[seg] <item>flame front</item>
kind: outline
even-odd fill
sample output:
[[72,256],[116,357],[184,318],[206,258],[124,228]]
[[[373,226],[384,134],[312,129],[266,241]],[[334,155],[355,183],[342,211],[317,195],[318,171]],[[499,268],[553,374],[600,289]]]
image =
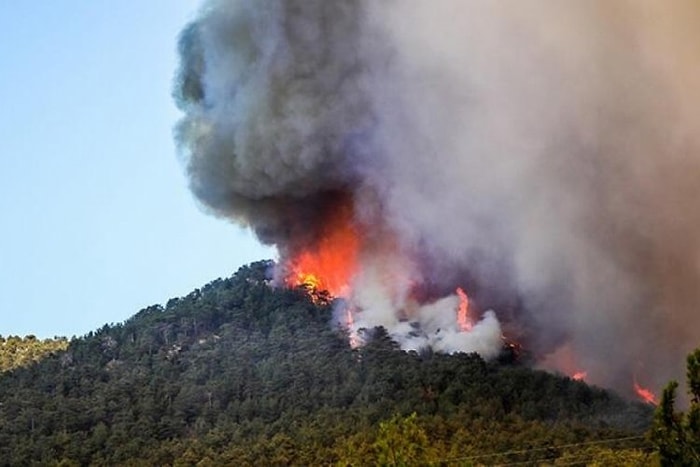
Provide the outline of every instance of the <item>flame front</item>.
[[[358,268],[358,257],[361,246],[359,236],[354,222],[352,208],[347,204],[341,204],[328,220],[325,225],[325,230],[317,244],[309,247],[287,261],[287,275],[285,279],[287,286],[305,285],[315,292],[326,291],[333,297],[339,297],[348,298],[351,292],[351,284]],[[342,312],[344,324],[349,333],[349,343],[354,349],[360,345],[360,340],[354,327],[353,307],[346,303]]]
[[571,379],[578,381],[583,381],[585,380],[587,376],[587,372],[585,371],[578,371],[571,376]]
[[650,390],[639,385],[635,379],[634,384],[634,389],[639,398],[645,402],[651,405],[658,405],[658,403],[655,394]]
[[351,208],[342,205],[327,223],[326,229],[318,243],[302,251],[288,261],[287,266],[288,271],[285,281],[288,286],[306,285],[314,290],[320,291],[325,290],[335,297],[347,297],[350,290],[350,284],[357,270],[357,259],[360,246],[359,237],[353,222]]
[[469,318],[469,299],[467,295],[461,287],[456,288],[456,292],[459,298],[459,305],[457,318],[458,322],[459,330],[463,332],[469,332],[472,328],[472,324]]

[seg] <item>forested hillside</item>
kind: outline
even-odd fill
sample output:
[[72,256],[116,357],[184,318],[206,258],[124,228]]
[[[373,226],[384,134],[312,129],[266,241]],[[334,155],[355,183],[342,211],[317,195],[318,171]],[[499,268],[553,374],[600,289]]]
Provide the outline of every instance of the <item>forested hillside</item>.
[[611,465],[649,460],[644,433],[651,421],[651,410],[642,404],[626,402],[613,394],[570,379],[528,369],[513,361],[485,362],[476,355],[401,352],[381,328],[373,330],[371,342],[359,349],[351,349],[343,332],[329,325],[333,305],[322,297],[314,302],[305,289],[272,288],[267,279],[267,261],[241,268],[233,277],[213,282],[187,296],[144,309],[122,324],[107,326],[71,342],[66,351],[49,355],[40,362],[0,373],[0,465],[306,465],[429,464],[456,465],[508,463],[539,459],[567,463],[596,458]]
[[0,335],[0,372],[8,370],[38,361],[44,357],[53,353],[64,350],[68,347],[68,341],[66,338],[58,337],[51,339],[38,339],[32,335],[24,336],[26,337],[12,336],[4,337]]

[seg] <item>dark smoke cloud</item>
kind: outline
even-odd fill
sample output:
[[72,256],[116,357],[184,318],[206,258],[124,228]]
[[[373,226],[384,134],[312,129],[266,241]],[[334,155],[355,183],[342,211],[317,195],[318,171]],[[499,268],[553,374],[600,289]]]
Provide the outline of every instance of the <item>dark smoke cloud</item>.
[[265,243],[285,244],[313,235],[313,226],[319,224],[329,201],[350,183],[348,163],[363,132],[372,125],[368,94],[363,88],[364,63],[360,54],[362,18],[356,2],[329,2],[321,0],[282,2],[246,2],[214,1],[205,3],[199,19],[184,30],[180,40],[181,67],[175,92],[177,102],[186,115],[177,128],[177,137],[187,154],[192,191],[203,203],[217,214],[250,225]]
[[[355,301],[380,309],[368,323],[396,324],[390,309],[407,298],[379,299],[372,283],[387,267],[409,284],[416,278],[440,289],[468,281],[482,309],[494,308],[505,329],[519,336],[543,363],[556,366],[558,352],[572,353],[593,382],[628,390],[632,377],[658,388],[668,377],[681,377],[684,354],[700,344],[700,93],[700,8],[695,1],[612,0],[555,2],[441,0],[433,2],[293,0],[205,1],[198,18],[183,31],[180,42],[181,66],[174,95],[185,115],[176,131],[195,195],[211,212],[252,227],[262,241],[278,245],[282,256],[317,240],[323,223],[340,199],[352,199],[358,221],[369,231],[389,229],[398,236],[399,257],[382,258],[382,268],[368,260]],[[433,308],[424,312],[425,322],[440,323],[440,313]],[[435,346],[450,350],[448,337]]]

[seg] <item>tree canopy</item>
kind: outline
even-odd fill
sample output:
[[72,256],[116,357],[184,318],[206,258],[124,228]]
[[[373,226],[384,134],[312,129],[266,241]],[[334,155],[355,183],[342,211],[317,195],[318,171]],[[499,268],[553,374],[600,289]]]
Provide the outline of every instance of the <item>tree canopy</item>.
[[9,336],[5,337],[0,334],[0,372],[9,370],[36,362],[48,355],[64,350],[68,347],[68,339],[61,337],[56,337],[52,339],[38,339],[33,335],[28,335],[24,337],[14,336]]
[[376,465],[480,463],[479,456],[489,455],[487,463],[586,458],[648,459],[644,434],[652,419],[651,410],[643,404],[625,401],[614,394],[572,379],[530,369],[517,363],[486,362],[477,355],[402,352],[382,328],[368,330],[369,342],[356,350],[350,346],[345,332],[330,325],[335,302],[311,297],[306,289],[276,288],[270,285],[268,261],[245,266],[230,278],[216,280],[186,296],[144,309],[123,323],[106,326],[71,341],[65,350],[47,354],[39,361],[0,373],[0,465],[260,465]]

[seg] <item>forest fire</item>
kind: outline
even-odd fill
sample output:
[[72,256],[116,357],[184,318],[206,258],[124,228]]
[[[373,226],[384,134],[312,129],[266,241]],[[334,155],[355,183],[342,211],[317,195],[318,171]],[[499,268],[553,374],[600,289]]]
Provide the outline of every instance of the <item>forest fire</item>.
[[467,295],[461,287],[456,288],[456,292],[459,298],[459,303],[458,314],[457,318],[460,331],[465,332],[469,332],[472,328],[472,324],[469,317],[469,299]]
[[326,223],[320,239],[317,244],[310,247],[293,256],[286,264],[287,271],[285,282],[287,286],[305,285],[314,290],[325,290],[335,297],[346,297],[349,293],[351,281],[357,270],[357,259],[360,246],[359,236],[353,223],[352,212],[349,206],[341,205],[332,218]]
[[658,403],[657,399],[654,393],[650,390],[639,385],[635,379],[633,384],[634,390],[637,395],[640,399],[648,404],[656,406]]
[[[348,332],[348,343],[353,349],[362,346],[362,340],[357,330],[366,323],[361,322],[363,309],[355,303],[353,286],[357,286],[356,279],[367,272],[363,270],[367,265],[362,262],[367,257],[391,257],[396,254],[391,241],[377,242],[371,245],[363,241],[349,203],[340,203],[333,212],[316,244],[307,247],[283,262],[286,273],[284,282],[287,287],[306,286],[314,297],[316,292],[327,291],[332,298],[344,298],[340,308],[336,310],[340,325]],[[453,326],[457,333],[465,336],[473,331],[476,323],[470,313],[470,298],[462,287],[456,287],[452,299]],[[573,381],[588,381],[588,371],[576,368],[576,355],[571,347],[565,346],[554,357],[553,365],[568,374]],[[633,382],[634,392],[640,400],[651,405],[658,405],[656,396],[650,389],[640,386],[635,378]],[[401,302],[396,309],[403,310],[407,303],[413,303],[407,307],[419,313],[423,308],[428,309],[438,302],[414,303],[410,297],[408,302]],[[385,286],[391,289],[390,294],[401,288],[396,284],[402,281],[390,273],[390,277],[386,277],[387,270],[383,270]],[[416,284],[412,283],[408,287],[408,297],[412,296],[412,289]],[[362,249],[372,250],[375,254],[369,254]]]
[[330,200],[322,216],[323,222],[316,225],[316,234],[300,246],[289,248],[281,257],[281,271],[284,285],[291,287],[304,286],[308,288],[312,299],[316,300],[319,292],[327,292],[330,297],[344,299],[337,302],[334,312],[335,321],[348,332],[349,343],[354,349],[362,344],[359,330],[382,326],[406,351],[430,348],[445,352],[478,352],[487,357],[497,356],[502,349],[501,328],[494,312],[490,310],[473,317],[469,298],[463,287],[449,288],[455,291],[444,296],[444,290],[432,289],[415,254],[401,247],[397,236],[380,221],[358,220],[353,209],[354,200],[342,197],[336,202]]
[[[697,93],[700,88],[700,69],[694,66],[696,25],[690,2],[626,2],[621,14],[601,14],[598,4],[493,7],[487,2],[449,2],[437,9],[426,2],[274,2],[213,2],[182,31],[179,44],[180,62],[174,95],[183,115],[175,131],[193,193],[209,212],[248,227],[263,243],[276,247],[282,260],[277,279],[289,287],[301,285],[348,299],[350,316],[337,312],[334,320],[358,329],[382,326],[402,349],[476,353],[496,359],[502,347],[502,326],[532,353],[536,366],[572,376],[586,368],[586,380],[632,394],[631,378],[620,374],[631,354],[647,363],[645,384],[657,385],[675,375],[665,362],[678,361],[700,337],[699,291],[700,217],[692,202],[700,196]],[[469,283],[469,298],[454,288]],[[603,65],[588,73],[592,61]]]

